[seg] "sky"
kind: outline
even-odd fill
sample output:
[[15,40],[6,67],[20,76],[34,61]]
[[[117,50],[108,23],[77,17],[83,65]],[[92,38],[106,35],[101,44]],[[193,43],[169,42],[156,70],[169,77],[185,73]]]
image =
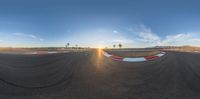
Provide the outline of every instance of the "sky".
[[0,0],[0,47],[62,47],[69,43],[71,47],[77,45],[81,47],[113,47],[114,43],[116,46],[120,43],[127,48],[149,47],[156,46],[180,46],[185,45],[200,46],[200,0]]

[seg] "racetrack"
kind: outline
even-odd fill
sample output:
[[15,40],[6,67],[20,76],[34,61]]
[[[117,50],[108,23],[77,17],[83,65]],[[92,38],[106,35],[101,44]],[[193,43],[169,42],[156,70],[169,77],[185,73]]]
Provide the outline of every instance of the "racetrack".
[[104,56],[98,51],[91,51],[87,52],[76,52],[55,54],[45,55],[16,55],[0,54],[0,99],[200,99],[200,54],[195,53],[173,52],[167,52],[164,56],[154,60],[145,62],[134,63],[122,62],[114,61]]

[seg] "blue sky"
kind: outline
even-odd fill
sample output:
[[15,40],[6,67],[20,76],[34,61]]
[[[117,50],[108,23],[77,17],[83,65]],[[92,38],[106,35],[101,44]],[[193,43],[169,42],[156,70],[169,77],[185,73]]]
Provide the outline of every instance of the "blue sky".
[[200,5],[200,1],[196,0],[0,0],[0,46],[19,47],[30,47],[63,46],[69,42],[73,46],[77,45],[87,47],[112,47],[112,45],[122,43],[124,47],[144,47],[160,45],[189,45],[200,46]]

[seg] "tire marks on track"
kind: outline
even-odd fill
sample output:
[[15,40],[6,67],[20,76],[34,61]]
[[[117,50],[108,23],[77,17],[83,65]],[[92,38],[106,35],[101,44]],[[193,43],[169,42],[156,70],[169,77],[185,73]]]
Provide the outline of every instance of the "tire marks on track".
[[[33,61],[28,61],[28,62],[22,59],[22,63],[21,64],[25,64],[21,66],[20,65],[20,62],[17,61],[17,65],[13,66],[13,63],[7,62],[0,63],[1,67],[0,73],[1,75],[1,80],[7,83],[16,87],[29,88],[33,88],[31,89],[38,88],[45,88],[49,87],[54,86],[63,82],[70,81],[73,75],[73,65],[77,64],[74,62],[76,62],[74,58],[64,58],[70,56],[65,56],[61,55],[61,58],[60,55],[57,56],[53,55],[53,56],[55,59],[53,62],[48,60],[41,62],[42,61],[38,62],[40,64],[34,63],[38,61],[37,60],[31,64],[29,64]],[[38,58],[44,58],[39,56],[38,56]],[[60,58],[57,58],[56,60],[56,57],[60,57]]]

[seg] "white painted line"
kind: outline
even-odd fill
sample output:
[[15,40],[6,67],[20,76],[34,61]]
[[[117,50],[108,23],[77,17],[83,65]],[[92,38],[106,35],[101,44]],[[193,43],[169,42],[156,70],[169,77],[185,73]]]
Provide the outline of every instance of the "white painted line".
[[51,51],[46,53],[50,54],[54,54],[58,52],[55,51]]
[[145,61],[147,60],[143,57],[139,57],[141,58],[124,58],[123,61],[130,62],[140,62]]
[[24,54],[37,54],[37,52],[27,52]]
[[200,53],[200,51],[193,51],[196,53]]
[[161,53],[156,55],[154,55],[160,57],[164,55],[165,54]]

